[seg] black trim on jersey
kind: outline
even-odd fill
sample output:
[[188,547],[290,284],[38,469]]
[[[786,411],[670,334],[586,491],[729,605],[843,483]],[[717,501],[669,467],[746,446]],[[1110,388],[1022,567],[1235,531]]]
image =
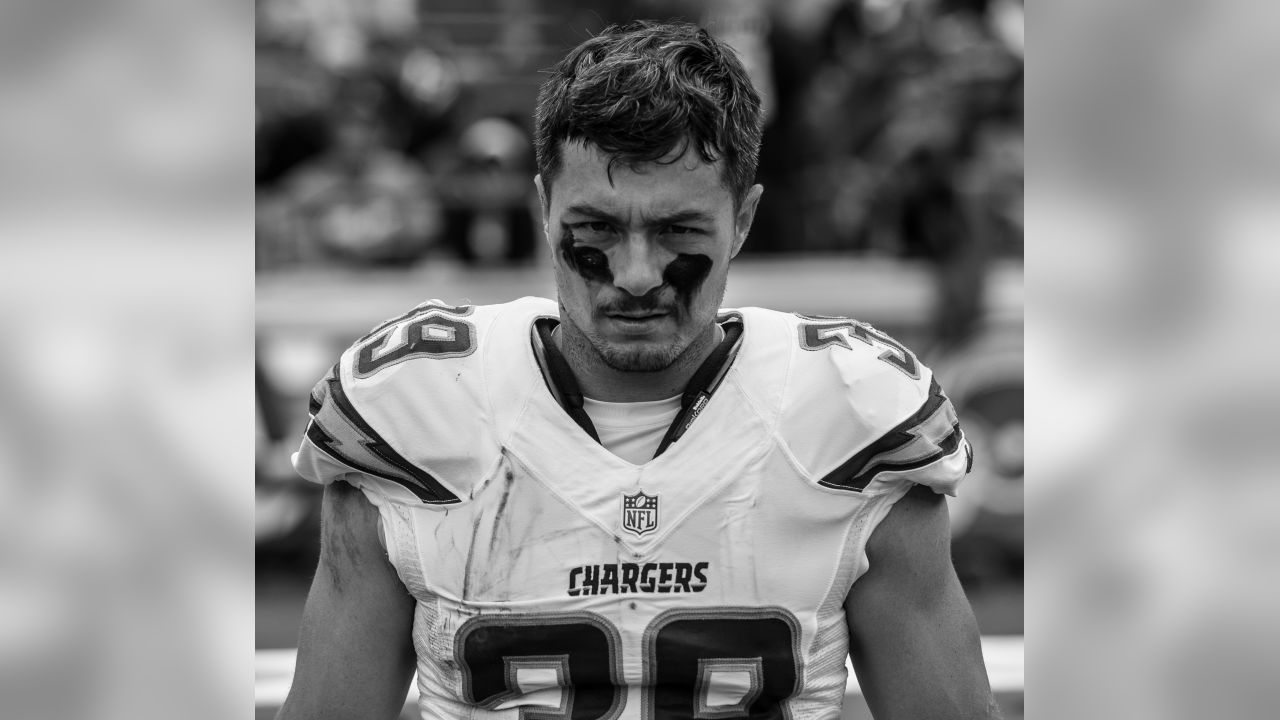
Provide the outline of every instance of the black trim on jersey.
[[404,486],[425,503],[432,504],[450,504],[460,502],[459,498],[446,489],[436,478],[414,465],[394,450],[358,413],[343,390],[339,374],[335,372],[328,382],[330,398],[334,401],[335,408],[343,418],[366,437],[360,442],[368,451],[407,474],[411,480],[365,466],[337,449],[337,441],[313,419],[309,424],[306,435],[317,447],[341,462],[367,474],[388,480]]
[[546,386],[558,404],[564,405],[564,400],[550,374],[545,354],[546,354],[545,345],[552,339],[549,331],[546,336],[548,341],[544,342],[542,328],[536,326],[540,323],[549,323],[552,328],[559,322],[554,316],[539,316],[535,321],[535,332],[531,333],[531,343],[535,356],[535,361]]
[[[742,344],[743,320],[740,314],[730,312],[717,317],[726,336],[695,372],[682,395],[680,411],[669,427],[654,456],[656,458],[685,433],[705,407],[732,365]],[[559,322],[556,318],[542,317],[535,320],[532,341],[537,361],[549,390],[560,405],[589,436],[599,443],[599,436],[583,406],[583,397],[578,383],[569,365],[554,343],[552,335]]]
[[928,398],[916,412],[822,478],[818,484],[831,488],[856,492],[863,491],[876,475],[883,472],[894,472],[914,470],[928,465],[954,452],[960,443],[962,436],[958,421],[952,425],[952,431],[938,443],[940,450],[919,460],[903,463],[882,462],[863,467],[867,463],[879,455],[897,450],[918,439],[911,431],[931,416],[948,401],[937,381],[932,379]]
[[584,401],[580,387],[569,365],[553,341],[552,334],[559,321],[553,318],[538,318],[534,324],[536,332],[535,346],[548,386],[561,406],[580,427],[599,444],[600,440],[592,422],[583,407]]
[[655,453],[655,457],[659,456],[672,444],[681,438],[704,408],[727,373],[741,346],[743,327],[741,316],[734,314],[724,318],[725,337],[693,375],[681,398],[681,410],[667,431]]

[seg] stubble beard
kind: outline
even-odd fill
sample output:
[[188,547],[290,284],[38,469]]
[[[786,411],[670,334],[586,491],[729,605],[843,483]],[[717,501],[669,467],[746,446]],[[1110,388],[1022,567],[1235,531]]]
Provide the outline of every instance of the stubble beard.
[[688,344],[681,346],[677,343],[664,344],[647,344],[636,347],[622,347],[603,341],[590,343],[603,362],[612,369],[624,372],[655,372],[665,370],[675,363],[678,358],[689,348]]
[[584,347],[607,367],[616,371],[641,373],[662,371],[668,369],[687,352],[693,343],[679,336],[666,343],[647,342],[626,344],[610,342],[594,332],[582,328],[566,314],[561,320],[573,330],[566,332],[566,338],[573,346]]
[[[590,328],[578,325],[561,301],[560,312],[565,343],[562,350],[566,355],[588,353],[613,370],[621,372],[646,373],[665,371],[678,364],[694,350],[702,333],[697,331],[691,335],[679,333],[668,342],[616,343],[606,340]],[[673,308],[683,327],[702,326],[692,318],[694,298],[678,298]],[[705,285],[699,291],[716,297],[715,308],[719,308],[725,292],[725,283]],[[714,312],[705,325],[715,326]],[[562,298],[565,290],[560,288]]]

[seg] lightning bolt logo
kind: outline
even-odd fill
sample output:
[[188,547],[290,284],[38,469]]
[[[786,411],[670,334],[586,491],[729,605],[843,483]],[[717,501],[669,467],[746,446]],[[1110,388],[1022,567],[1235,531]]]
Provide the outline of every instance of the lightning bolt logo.
[[[963,439],[955,411],[935,380],[931,381],[929,398],[914,414],[846,461],[818,482],[831,488],[861,492],[880,473],[913,470],[930,464],[956,451]],[[966,444],[966,453],[970,452]]]
[[[358,471],[400,484],[409,490],[425,504],[447,504],[459,502],[458,498],[445,488],[436,478],[411,463],[397,452],[360,416],[343,391],[340,380],[336,371],[322,382],[325,386],[320,412],[314,413],[306,431],[306,437],[318,448],[338,461]],[[350,437],[344,440],[323,427],[319,421],[320,414],[329,409],[350,433]],[[361,461],[361,455],[369,461]]]

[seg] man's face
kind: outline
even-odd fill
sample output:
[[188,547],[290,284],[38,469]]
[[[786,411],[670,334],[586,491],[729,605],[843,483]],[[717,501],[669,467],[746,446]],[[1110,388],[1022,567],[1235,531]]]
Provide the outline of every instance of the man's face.
[[549,187],[537,178],[547,236],[553,254],[562,319],[586,339],[608,366],[621,371],[650,372],[665,369],[681,355],[699,335],[710,331],[725,289],[729,262],[744,242],[762,189],[754,185],[738,209],[721,181],[720,163],[704,164],[694,149],[633,168],[622,162],[614,163],[611,183],[607,155],[583,143],[563,143],[561,169]]

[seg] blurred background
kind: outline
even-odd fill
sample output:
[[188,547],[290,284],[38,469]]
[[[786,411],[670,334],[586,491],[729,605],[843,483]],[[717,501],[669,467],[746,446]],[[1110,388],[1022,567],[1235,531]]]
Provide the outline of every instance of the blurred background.
[[[374,325],[430,297],[461,304],[501,302],[526,295],[555,296],[533,185],[532,114],[543,73],[575,45],[611,24],[637,18],[680,18],[699,23],[739,51],[765,101],[767,120],[757,181],[766,188],[749,241],[731,273],[725,306],[756,305],[797,312],[845,315],[872,322],[918,352],[953,398],[976,452],[975,471],[952,504],[955,563],[985,635],[998,639],[1023,635],[1023,6],[1019,0],[714,0],[599,2],[561,0],[258,0],[256,10],[255,156],[256,302],[256,645],[267,659],[296,646],[299,617],[317,555],[319,489],[297,478],[288,462],[307,420],[307,394],[345,346]],[[1009,719],[1022,717],[1021,650],[1016,646],[1018,681],[1004,684],[1000,697]],[[271,717],[274,699],[260,693],[258,717]],[[866,717],[855,696],[847,717]]]

